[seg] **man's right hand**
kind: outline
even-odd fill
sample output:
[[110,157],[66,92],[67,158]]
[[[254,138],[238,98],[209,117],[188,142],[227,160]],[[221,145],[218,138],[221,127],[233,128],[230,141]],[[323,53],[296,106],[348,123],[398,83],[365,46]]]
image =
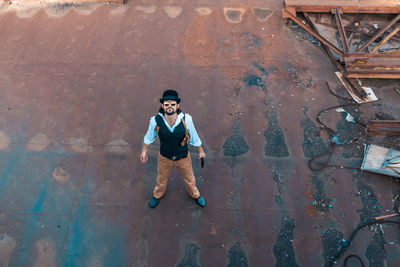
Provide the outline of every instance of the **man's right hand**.
[[142,151],[140,155],[140,161],[143,163],[147,163],[148,159],[147,153],[146,151]]

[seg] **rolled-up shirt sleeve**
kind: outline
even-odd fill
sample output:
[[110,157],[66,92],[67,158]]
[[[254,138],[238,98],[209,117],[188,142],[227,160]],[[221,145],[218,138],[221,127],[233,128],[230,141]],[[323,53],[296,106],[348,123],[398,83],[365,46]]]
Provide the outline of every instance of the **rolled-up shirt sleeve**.
[[154,116],[150,119],[149,123],[149,127],[147,132],[144,137],[144,144],[149,145],[155,141],[155,136],[157,135],[157,131],[156,133],[155,128],[157,124],[155,118],[155,116]]
[[192,117],[188,114],[185,115],[185,120],[188,132],[190,136],[190,139],[189,144],[193,145],[194,146],[201,146],[202,144],[201,140],[200,139],[193,123]]

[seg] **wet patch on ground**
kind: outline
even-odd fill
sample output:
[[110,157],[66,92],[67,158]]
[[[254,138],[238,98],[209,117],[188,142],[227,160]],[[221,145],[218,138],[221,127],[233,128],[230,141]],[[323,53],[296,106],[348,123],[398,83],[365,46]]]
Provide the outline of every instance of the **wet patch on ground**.
[[240,171],[240,167],[236,166],[237,160],[234,156],[231,158],[227,158],[223,161],[229,165],[230,175],[234,181],[233,189],[230,193],[227,200],[227,204],[232,207],[235,212],[235,228],[230,230],[230,234],[234,235],[241,238],[244,238],[244,234],[243,234],[241,229],[243,222],[243,218],[241,206],[240,190],[243,182],[244,178]]
[[274,174],[273,177],[273,181],[276,183],[278,191],[278,194],[275,195],[274,200],[275,204],[281,209],[283,209],[285,204],[283,195],[284,189],[284,184],[282,175],[280,174],[278,170],[274,167],[272,170]]
[[256,75],[252,74],[248,74],[243,78],[243,82],[248,86],[254,86],[263,87],[265,83],[262,78]]
[[273,12],[273,10],[262,8],[252,8],[252,11],[253,13],[257,18],[260,22],[263,22],[267,20]]
[[303,129],[304,136],[304,140],[302,143],[302,147],[304,155],[309,158],[313,158],[326,152],[327,151],[327,147],[320,136],[320,132],[317,128],[314,123],[310,118],[307,117],[301,121],[301,125]]
[[201,249],[200,248],[197,244],[193,243],[187,243],[184,240],[185,245],[184,248],[184,252],[182,258],[176,266],[179,267],[199,267],[201,266],[199,262],[199,253]]
[[267,70],[266,72],[266,69],[262,66],[256,62],[254,62],[251,64],[263,74],[263,76],[268,76],[269,74]]
[[331,229],[331,230],[324,231],[323,230],[322,235],[323,255],[325,260],[325,267],[329,267],[329,263],[340,249],[343,246],[347,244],[347,242],[344,238],[343,233],[335,229]]
[[356,183],[357,189],[357,194],[360,198],[362,203],[362,209],[356,211],[360,214],[360,224],[366,223],[374,220],[374,217],[381,215],[381,211],[382,205],[378,201],[378,199],[372,187],[368,184],[359,178],[361,178],[357,173],[354,178]]
[[330,204],[332,200],[326,197],[324,189],[325,188],[324,183],[323,181],[324,177],[319,177],[318,175],[314,175],[312,178],[312,183],[315,189],[315,193],[314,191],[313,196],[314,201],[311,203],[321,212],[329,212],[329,209],[333,206]]
[[[336,124],[337,132],[337,137],[340,143],[344,143],[342,155],[344,158],[357,157],[359,158],[363,156],[363,152],[364,148],[363,145],[363,141],[365,138],[366,133],[366,129],[362,126],[354,122],[346,121],[347,113],[341,113],[342,120]],[[350,112],[356,121],[359,119],[359,114],[355,114],[354,112]]]
[[288,148],[285,139],[284,133],[280,127],[279,116],[279,112],[273,111],[269,111],[267,115],[269,124],[268,129],[263,133],[266,138],[265,153],[266,156],[277,157],[285,157],[289,156]]
[[371,266],[383,266],[381,267],[388,266],[383,263],[386,259],[386,252],[384,246],[386,243],[384,236],[382,232],[378,232],[380,233],[375,233],[371,241],[366,250],[365,255],[368,259],[370,264],[368,265]]
[[233,132],[232,136],[228,137],[225,142],[223,146],[223,150],[224,156],[229,156],[233,157],[241,155],[246,153],[249,149],[249,147],[244,138],[245,134],[238,120],[236,119],[232,128]]
[[243,82],[246,86],[250,87],[255,86],[261,88],[264,93],[268,92],[267,91],[267,87],[263,78],[257,75],[253,74],[248,74],[243,78]]
[[299,266],[296,261],[295,253],[293,247],[292,243],[294,238],[293,232],[296,226],[295,221],[289,217],[286,216],[282,218],[281,223],[279,234],[273,248],[273,252],[276,260],[275,267],[294,266]]
[[242,17],[245,12],[245,9],[241,8],[224,8],[224,12],[225,18],[226,18],[228,22],[233,23],[239,23],[242,21]]
[[230,248],[228,252],[228,257],[229,261],[226,267],[248,267],[249,265],[247,257],[244,251],[242,250],[240,242],[238,242]]

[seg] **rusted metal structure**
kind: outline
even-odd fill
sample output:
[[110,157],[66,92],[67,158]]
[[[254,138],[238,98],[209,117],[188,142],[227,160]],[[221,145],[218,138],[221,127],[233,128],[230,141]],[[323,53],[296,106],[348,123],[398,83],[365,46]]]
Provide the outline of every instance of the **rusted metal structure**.
[[[371,1],[367,0],[361,1],[314,1],[286,0],[282,14],[284,18],[289,18],[307,31],[320,41],[339,57],[338,60],[345,65],[345,76],[348,78],[400,78],[400,40],[398,34],[400,30],[400,7],[397,1]],[[354,47],[354,42],[353,38],[356,33],[354,26],[349,24],[345,27],[342,17],[344,13],[371,14],[397,14],[389,21],[379,29],[375,28],[372,37],[370,32],[362,40],[363,45]],[[335,27],[340,39],[336,42],[335,32],[324,33],[317,29],[322,25]],[[380,52],[380,48],[390,40],[394,40],[397,46],[391,51],[386,51]],[[331,22],[321,22],[320,17],[323,12],[332,14]],[[302,20],[297,17],[297,12],[304,12],[309,25],[306,25]],[[318,13],[316,18],[311,19],[309,13]],[[354,24],[358,26],[358,21]]]

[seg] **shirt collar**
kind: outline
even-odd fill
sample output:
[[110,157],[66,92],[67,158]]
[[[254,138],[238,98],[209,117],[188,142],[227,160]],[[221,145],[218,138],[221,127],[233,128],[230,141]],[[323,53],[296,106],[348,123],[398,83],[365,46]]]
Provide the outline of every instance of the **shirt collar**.
[[163,114],[161,113],[158,114],[163,118],[164,122],[168,128],[172,129],[176,127],[181,121],[184,115],[183,112],[180,112],[177,116],[177,118],[174,125],[171,128],[170,126],[166,120]]

